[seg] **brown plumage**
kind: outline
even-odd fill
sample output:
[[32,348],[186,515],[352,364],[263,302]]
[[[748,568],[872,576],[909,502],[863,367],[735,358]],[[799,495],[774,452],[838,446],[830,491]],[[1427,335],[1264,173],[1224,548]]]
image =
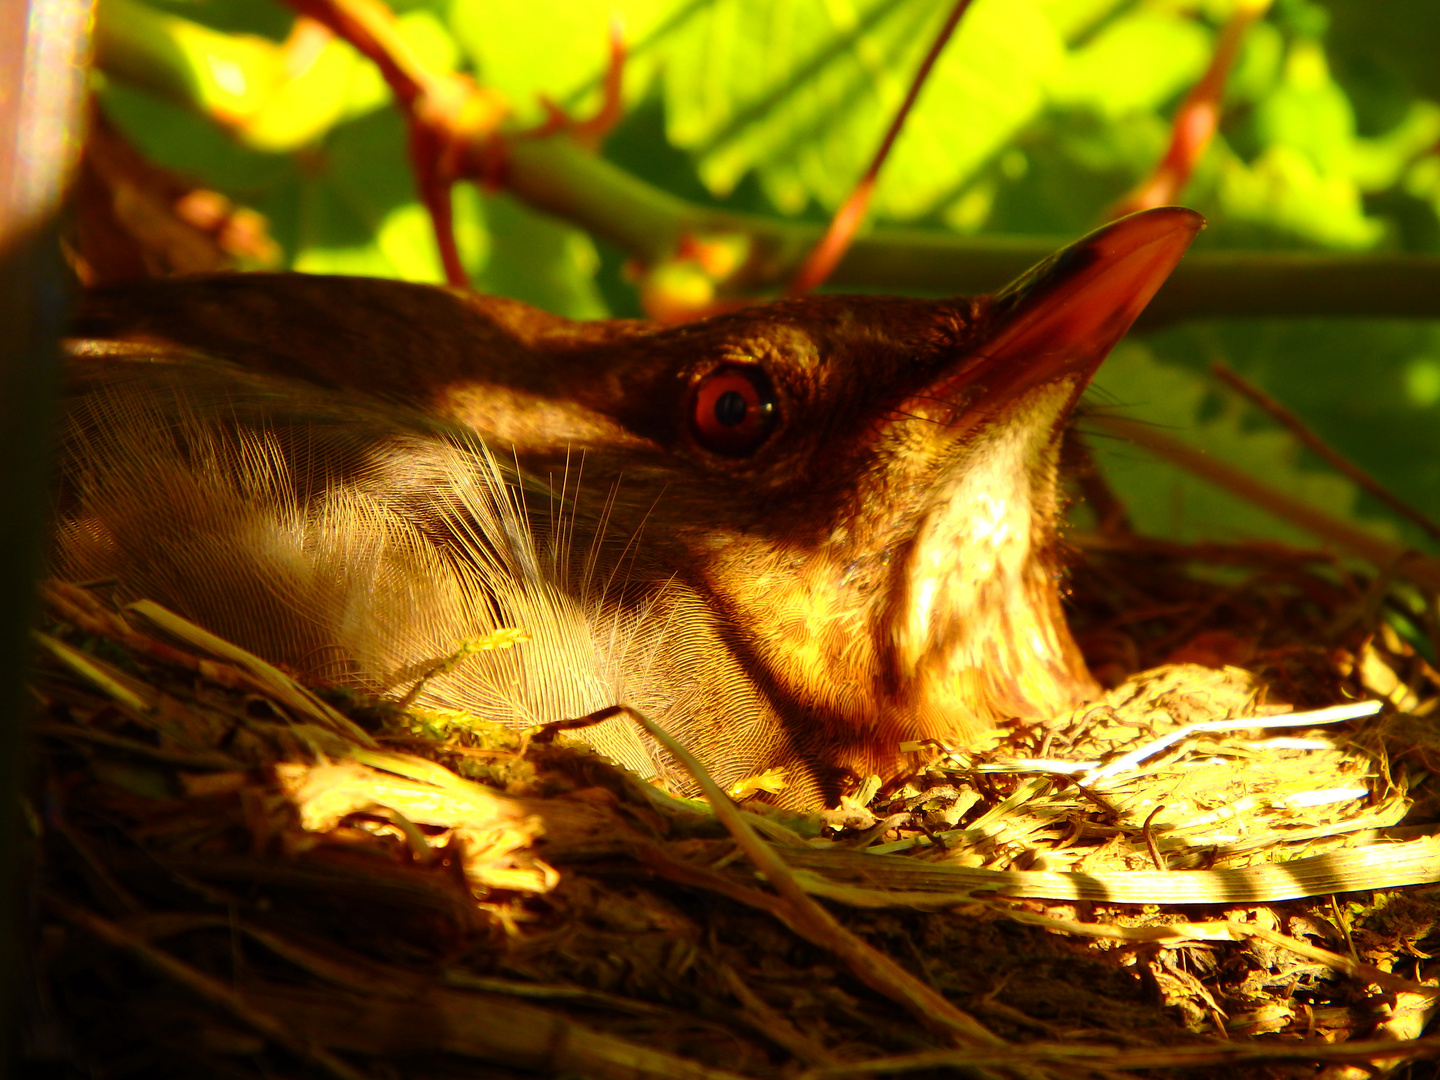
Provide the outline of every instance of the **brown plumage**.
[[[1128,218],[1073,245],[994,298],[927,301],[872,297],[816,297],[775,302],[673,329],[627,321],[572,323],[514,302],[386,281],[278,275],[232,275],[137,284],[92,293],[75,322],[57,505],[56,572],[77,579],[118,579],[125,596],[153,598],[251,650],[315,676],[398,697],[463,641],[503,626],[523,626],[533,640],[509,651],[479,654],[425,683],[420,702],[526,724],[582,714],[619,701],[636,705],[681,737],[724,784],[782,766],[790,804],[832,796],[839,776],[900,769],[899,742],[929,737],[962,742],[1008,717],[1035,718],[1075,705],[1093,687],[1061,614],[1055,561],[1056,459],[1062,425],[1091,374],[1173,267],[1201,224],[1191,212],[1169,208]],[[676,763],[622,719],[591,733],[596,745],[642,773],[691,787]]]

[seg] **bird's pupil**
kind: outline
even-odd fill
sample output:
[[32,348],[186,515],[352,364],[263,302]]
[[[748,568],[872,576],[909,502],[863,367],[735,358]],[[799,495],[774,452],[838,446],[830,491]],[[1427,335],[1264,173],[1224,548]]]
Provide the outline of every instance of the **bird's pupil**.
[[739,391],[729,390],[720,395],[715,401],[714,410],[714,416],[719,423],[727,427],[735,427],[741,424],[745,419],[748,407],[744,397]]

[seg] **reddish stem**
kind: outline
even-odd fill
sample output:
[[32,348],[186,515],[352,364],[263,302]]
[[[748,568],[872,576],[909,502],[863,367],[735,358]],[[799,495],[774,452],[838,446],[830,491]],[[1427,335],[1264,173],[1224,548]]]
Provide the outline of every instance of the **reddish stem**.
[[1289,430],[1295,437],[1314,453],[1357,484],[1374,498],[1409,520],[1434,538],[1440,541],[1440,525],[1387,489],[1375,479],[1328,444],[1290,409],[1220,360],[1210,366],[1213,374]]
[[1222,31],[1209,67],[1182,102],[1173,121],[1171,141],[1164,156],[1151,176],[1107,212],[1107,218],[1116,218],[1135,211],[1173,204],[1180,196],[1202,154],[1211,142],[1218,127],[1226,81],[1248,28],[1269,6],[1270,0],[1250,0],[1239,5]]
[[837,210],[826,232],[806,259],[786,290],[791,296],[809,292],[823,284],[850,246],[868,208],[880,171],[934,66],[972,0],[957,0],[917,71],[905,98],[884,137],[870,165],[844,204]]
[[572,123],[571,134],[582,145],[590,149],[597,149],[603,141],[624,116],[623,93],[624,76],[627,59],[627,52],[620,23],[617,19],[612,21],[610,28],[608,62],[603,84],[601,105],[595,114],[586,120]]
[[419,195],[429,214],[446,282],[453,288],[469,289],[469,278],[461,262],[454,230],[451,191],[452,178],[442,168],[441,163],[445,155],[445,148],[440,145],[442,135],[421,123],[412,121],[410,128],[409,152]]
[[323,24],[376,65],[403,110],[410,113],[416,99],[430,89],[425,71],[406,62],[408,50],[395,48],[397,40],[386,24],[393,22],[393,14],[381,5],[361,0],[285,0],[291,8]]
[[462,265],[454,232],[450,187],[459,177],[455,165],[458,159],[452,148],[465,136],[459,121],[466,106],[480,91],[456,75],[438,76],[431,72],[397,32],[393,12],[376,0],[286,0],[292,8],[326,26],[376,64],[409,124],[409,152],[420,198],[429,214],[446,280],[452,287],[469,288],[469,280]]
[[[375,63],[405,116],[410,129],[409,152],[420,198],[429,213],[446,279],[452,287],[469,288],[454,234],[450,186],[466,178],[487,186],[500,186],[506,174],[505,148],[496,131],[508,110],[500,98],[457,73],[432,70],[398,32],[394,13],[381,0],[285,0],[294,10],[324,25]],[[531,134],[544,135],[563,131],[593,150],[619,119],[623,111],[622,90],[626,52],[617,24],[611,30],[610,57],[600,111],[588,120],[573,122],[554,106],[551,122]]]

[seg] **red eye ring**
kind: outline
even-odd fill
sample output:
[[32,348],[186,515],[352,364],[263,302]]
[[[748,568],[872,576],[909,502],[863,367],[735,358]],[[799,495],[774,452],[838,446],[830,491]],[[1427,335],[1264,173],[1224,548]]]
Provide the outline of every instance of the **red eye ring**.
[[689,418],[692,433],[701,446],[714,453],[735,457],[748,455],[760,447],[770,436],[778,416],[775,391],[769,379],[759,366],[725,365],[713,370],[696,383],[691,399]]

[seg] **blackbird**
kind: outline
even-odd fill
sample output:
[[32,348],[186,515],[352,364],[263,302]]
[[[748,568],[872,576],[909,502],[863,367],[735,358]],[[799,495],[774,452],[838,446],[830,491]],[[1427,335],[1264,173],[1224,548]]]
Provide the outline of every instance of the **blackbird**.
[[[990,297],[937,300],[831,295],[773,301],[674,328],[628,320],[573,322],[506,299],[391,281],[285,274],[216,275],[103,287],[83,299],[69,343],[52,568],[69,579],[111,581],[122,597],[154,599],[241,646],[311,677],[440,708],[526,725],[630,703],[679,737],[723,785],[779,769],[786,805],[832,801],[846,776],[895,775],[907,764],[899,744],[929,738],[963,746],[1005,721],[1043,718],[1076,705],[1096,690],[1063,618],[1056,542],[1058,443],[1077,396],[1203,226],[1195,212],[1162,207],[1096,230]],[[619,717],[586,733],[596,749],[683,792],[695,788],[676,760]],[[444,664],[474,640],[506,626],[525,629],[528,642]]]

